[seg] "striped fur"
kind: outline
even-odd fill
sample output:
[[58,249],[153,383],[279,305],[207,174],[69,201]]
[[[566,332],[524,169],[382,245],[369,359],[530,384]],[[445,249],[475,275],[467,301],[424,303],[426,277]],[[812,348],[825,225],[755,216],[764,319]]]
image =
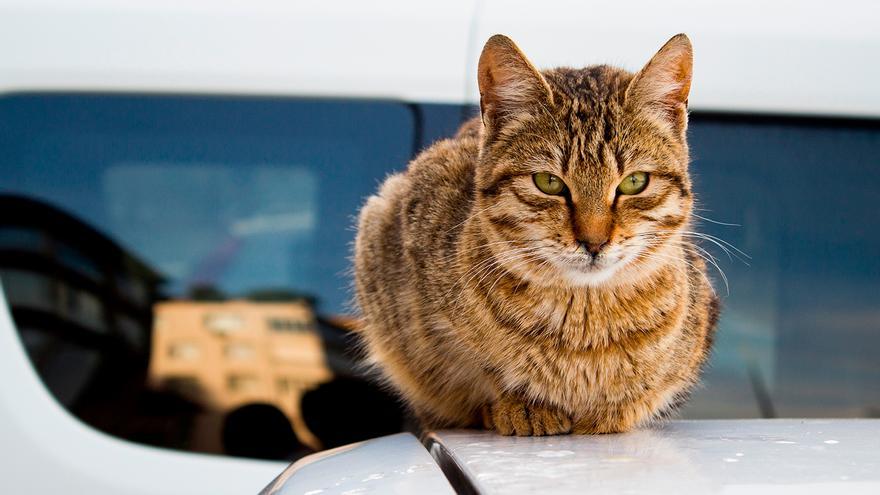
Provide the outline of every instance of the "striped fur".
[[[403,173],[389,177],[360,213],[355,250],[356,296],[364,318],[362,334],[370,359],[428,428],[482,426],[507,434],[529,435],[622,432],[661,416],[683,401],[696,382],[709,353],[718,306],[698,250],[681,232],[689,227],[693,198],[688,171],[686,98],[690,85],[691,47],[685,35],[677,35],[637,75],[609,66],[537,71],[509,39],[497,35],[487,42],[479,66],[482,118],[467,122],[454,138],[438,142],[418,156]],[[536,188],[531,176],[540,171],[560,176],[569,188],[565,196],[549,196]],[[636,170],[650,173],[648,187],[638,195],[620,196],[615,192],[620,180]],[[579,239],[608,239],[595,257],[582,249]]]

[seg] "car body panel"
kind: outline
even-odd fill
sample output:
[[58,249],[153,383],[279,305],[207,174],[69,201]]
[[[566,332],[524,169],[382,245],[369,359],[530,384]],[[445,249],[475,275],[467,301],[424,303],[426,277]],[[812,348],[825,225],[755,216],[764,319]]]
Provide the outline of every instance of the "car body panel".
[[0,284],[0,376],[9,377],[0,388],[0,442],[3,454],[0,470],[3,486],[15,493],[41,493],[186,494],[201,493],[224,494],[256,493],[284,468],[284,462],[263,461],[196,454],[149,447],[117,439],[88,427],[65,411],[48,392],[28,360],[9,313],[4,293]]
[[844,420],[714,420],[676,421],[623,434],[587,436],[505,437],[486,432],[462,431],[441,431],[430,436],[429,441],[441,446],[431,450],[452,460],[479,493],[512,495],[529,493],[584,494],[720,493],[727,494],[880,494],[880,420],[870,419]]
[[261,493],[267,495],[309,494],[314,495],[382,493],[389,494],[407,494],[442,495],[455,493],[433,459],[413,435],[406,433],[401,433],[338,448],[311,455],[293,464]]
[[393,98],[414,101],[460,101],[464,100],[467,44],[475,0],[457,0],[432,4],[405,1],[361,2],[353,0],[291,2],[263,0],[244,2],[229,0],[136,1],[78,0],[0,0],[0,92],[39,91],[146,92],[178,93],[319,96],[365,98]]
[[880,65],[875,63],[880,53],[880,4],[871,0],[843,0],[832,5],[820,0],[806,0],[795,3],[753,0],[634,2],[577,2],[570,0],[547,0],[538,6],[526,0],[486,0],[479,9],[475,42],[467,60],[476,62],[483,41],[496,32],[509,35],[538,67],[573,66],[607,63],[636,71],[673,35],[683,31],[692,39],[694,53],[694,75],[688,106],[694,110],[825,115],[880,116]]
[[51,0],[0,0],[0,93],[23,91],[73,91],[330,96],[401,99],[405,101],[477,103],[476,64],[484,42],[495,32],[510,35],[539,68],[609,63],[637,71],[675,33],[686,32],[693,40],[695,62],[690,107],[697,110],[872,117],[880,116],[880,67],[875,61],[880,50],[880,4],[871,0],[841,0],[832,6],[819,0],[770,3],[759,0],[708,2],[578,2],[571,0],[548,0],[539,6],[524,0],[458,0],[434,3],[388,0],[367,3],[350,0],[294,2],[259,0],[253,2],[188,0],[173,1]]

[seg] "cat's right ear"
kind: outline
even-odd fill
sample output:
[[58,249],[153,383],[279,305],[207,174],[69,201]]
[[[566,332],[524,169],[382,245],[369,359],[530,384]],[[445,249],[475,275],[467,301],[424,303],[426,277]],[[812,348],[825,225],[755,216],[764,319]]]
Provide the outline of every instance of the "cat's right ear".
[[511,39],[503,35],[494,35],[486,43],[480,57],[478,67],[478,79],[482,120],[487,131],[494,133],[506,124],[515,120],[518,116],[532,112],[544,105],[552,103],[552,93],[548,84],[544,78],[525,56]]
[[643,69],[635,75],[626,90],[625,99],[638,109],[649,112],[668,125],[683,137],[687,126],[687,103],[691,84],[693,65],[693,51],[689,38],[684,34],[678,34],[670,39],[654,56]]

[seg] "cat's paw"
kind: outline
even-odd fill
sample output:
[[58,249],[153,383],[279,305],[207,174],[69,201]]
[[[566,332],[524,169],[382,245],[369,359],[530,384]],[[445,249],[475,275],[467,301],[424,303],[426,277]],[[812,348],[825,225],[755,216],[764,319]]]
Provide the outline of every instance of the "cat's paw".
[[574,434],[581,435],[608,434],[619,433],[623,433],[630,431],[631,427],[626,425],[619,424],[612,422],[579,421],[573,426],[572,431]]
[[572,422],[569,415],[557,409],[539,404],[532,404],[514,399],[502,399],[483,408],[483,421],[485,428],[494,430],[503,435],[533,436],[556,435],[570,433],[572,426]]
[[635,428],[636,422],[633,417],[609,413],[599,415],[591,416],[578,419],[573,426],[571,431],[575,434],[602,434],[625,433]]

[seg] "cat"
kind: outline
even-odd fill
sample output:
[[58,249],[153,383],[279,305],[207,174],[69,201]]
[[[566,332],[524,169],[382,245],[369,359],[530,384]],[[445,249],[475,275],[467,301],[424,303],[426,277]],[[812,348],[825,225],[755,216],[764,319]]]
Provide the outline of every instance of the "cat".
[[687,399],[709,354],[718,314],[718,302],[689,229],[694,198],[688,173],[687,104],[692,72],[692,46],[686,35],[680,34],[670,39],[637,74],[606,65],[538,71],[510,39],[500,34],[489,38],[479,59],[480,116],[464,124],[454,138],[437,142],[417,156],[404,172],[388,177],[376,195],[369,197],[359,213],[354,259],[356,298],[363,317],[362,335],[368,358],[409,405],[424,428],[484,427],[505,435],[587,434],[625,432],[664,416]]

